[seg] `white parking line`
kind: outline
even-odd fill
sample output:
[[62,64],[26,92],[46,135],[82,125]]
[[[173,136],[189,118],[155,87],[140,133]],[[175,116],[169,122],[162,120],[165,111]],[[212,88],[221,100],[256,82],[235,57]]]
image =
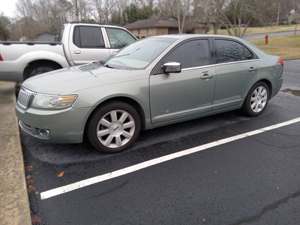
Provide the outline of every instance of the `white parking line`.
[[42,200],[48,199],[59,195],[79,189],[85,187],[98,183],[122,176],[128,174],[168,161],[185,156],[202,151],[218,146],[228,143],[259,134],[276,129],[290,125],[300,122],[300,117],[284,122],[273,125],[249,132],[248,132],[216,141],[174,153],[157,158],[150,160],[118,170],[101,175],[90,178],[73,183],[43,192],[39,193]]

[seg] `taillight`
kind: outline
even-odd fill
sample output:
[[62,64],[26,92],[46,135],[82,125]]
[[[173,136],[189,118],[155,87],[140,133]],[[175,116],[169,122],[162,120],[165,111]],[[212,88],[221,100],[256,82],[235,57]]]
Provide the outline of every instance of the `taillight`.
[[1,54],[0,55],[0,61],[3,61],[4,60]]
[[285,61],[284,60],[281,56],[280,58],[279,58],[277,63],[283,66],[284,66]]

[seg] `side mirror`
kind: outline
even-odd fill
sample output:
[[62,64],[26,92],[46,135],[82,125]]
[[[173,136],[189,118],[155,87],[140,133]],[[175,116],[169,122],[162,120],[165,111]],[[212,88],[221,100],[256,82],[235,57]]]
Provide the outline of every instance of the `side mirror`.
[[163,64],[162,68],[164,73],[168,74],[171,73],[180,73],[181,71],[181,64],[177,62],[170,62]]

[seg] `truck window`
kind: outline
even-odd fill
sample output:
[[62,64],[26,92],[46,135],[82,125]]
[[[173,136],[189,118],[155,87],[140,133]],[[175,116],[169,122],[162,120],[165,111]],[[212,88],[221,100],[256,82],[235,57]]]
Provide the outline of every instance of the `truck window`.
[[74,30],[73,41],[76,46],[80,48],[105,48],[105,46],[101,29],[100,27],[88,26],[76,26]]
[[126,31],[122,29],[114,28],[106,28],[107,34],[110,42],[111,48],[118,49],[119,49],[131,44],[137,40],[130,34]]

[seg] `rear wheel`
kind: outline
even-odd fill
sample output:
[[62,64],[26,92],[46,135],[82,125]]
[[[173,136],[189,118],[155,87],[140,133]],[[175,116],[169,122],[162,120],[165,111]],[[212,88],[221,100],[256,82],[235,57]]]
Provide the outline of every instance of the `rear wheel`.
[[141,122],[140,117],[138,113],[135,108],[130,105],[126,103],[120,102],[113,102],[102,106],[93,114],[88,124],[87,131],[87,135],[90,142],[97,150],[102,152],[113,153],[123,151],[134,143],[138,137],[141,129]]
[[267,84],[263,82],[259,82],[253,86],[249,92],[245,102],[243,106],[243,110],[246,115],[251,116],[257,116],[263,113],[266,108],[268,104],[270,92],[269,88]]

